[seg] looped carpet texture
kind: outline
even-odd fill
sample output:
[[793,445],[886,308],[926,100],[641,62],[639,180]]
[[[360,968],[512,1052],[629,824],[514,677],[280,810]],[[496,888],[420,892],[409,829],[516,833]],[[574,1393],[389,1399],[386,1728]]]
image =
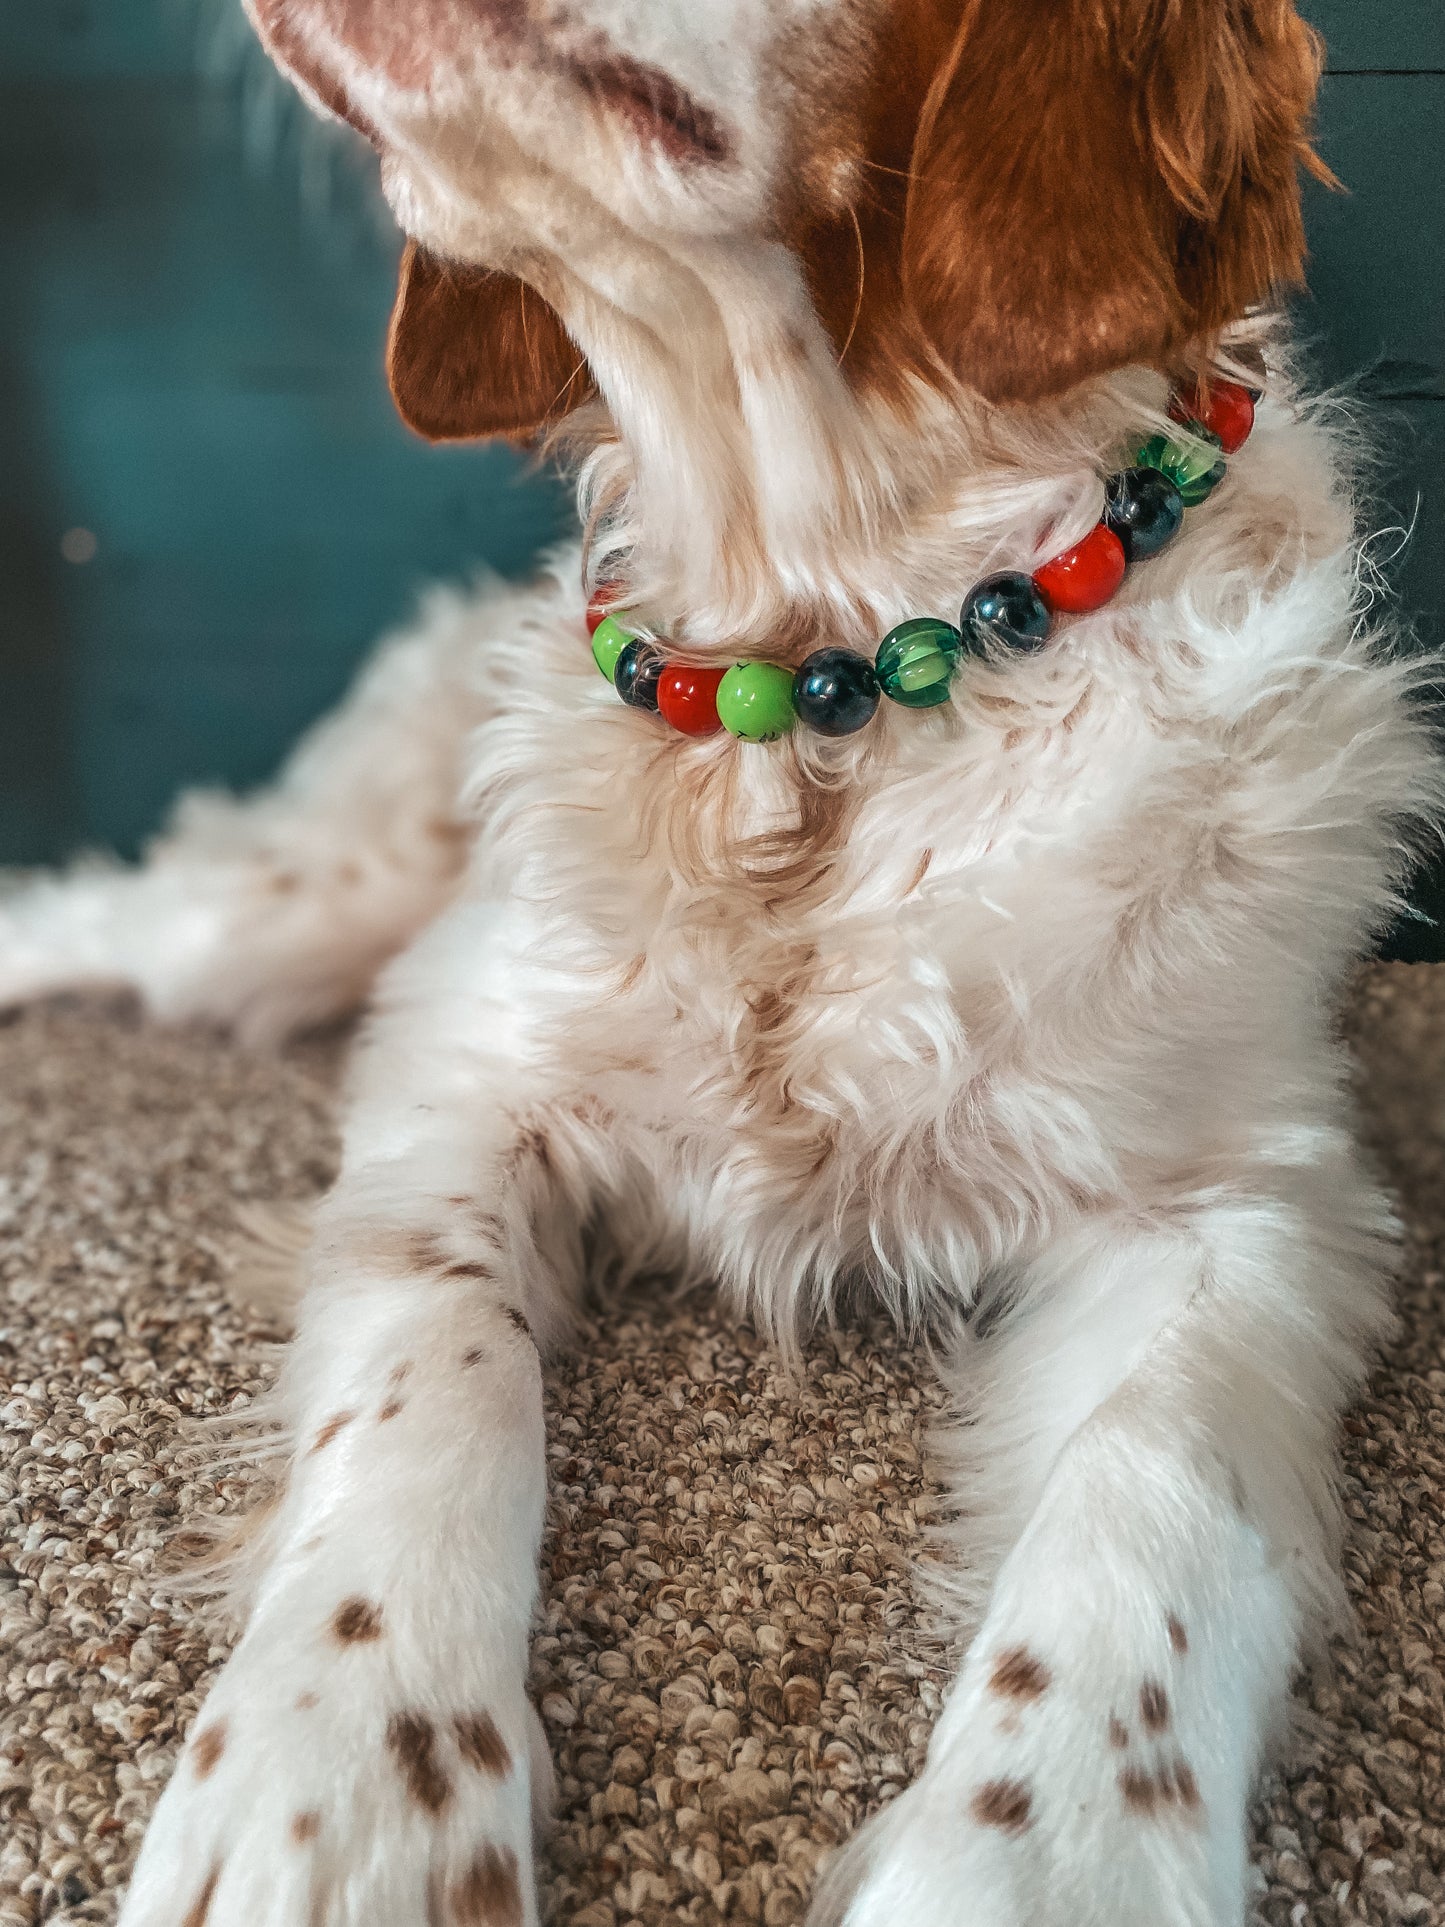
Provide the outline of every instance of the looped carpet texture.
[[[917,1772],[947,1679],[948,1656],[928,1634],[915,1571],[932,1504],[925,1435],[941,1404],[925,1358],[873,1321],[816,1339],[795,1373],[702,1293],[680,1297],[636,1290],[588,1314],[575,1355],[553,1372],[549,1406],[550,1505],[532,1682],[559,1768],[559,1817],[547,1851],[548,1906],[557,1924],[800,1922],[817,1867],[832,1844]],[[0,1029],[0,1922],[110,1922],[149,1812],[225,1650],[162,1581],[164,1541],[185,1521],[240,1509],[242,1483],[207,1472],[185,1436],[185,1420],[235,1410],[268,1382],[276,1355],[264,1329],[227,1299],[237,1203],[313,1196],[332,1165],[335,1043],[265,1059],[202,1032],[164,1033],[103,1002],[59,1002],[20,1014]],[[1408,1225],[1398,1340],[1346,1428],[1347,1574],[1359,1624],[1326,1673],[1301,1685],[1301,1732],[1291,1761],[1267,1783],[1255,1814],[1259,1917],[1274,1927],[1445,1923],[1445,1297],[1441,1276],[1445,970],[1391,965],[1365,971],[1350,1011],[1369,1129],[1399,1188]]]

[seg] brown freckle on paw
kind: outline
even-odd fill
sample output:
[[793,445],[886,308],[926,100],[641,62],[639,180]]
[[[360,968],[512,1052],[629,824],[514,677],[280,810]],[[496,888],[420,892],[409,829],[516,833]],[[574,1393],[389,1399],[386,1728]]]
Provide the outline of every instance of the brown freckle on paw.
[[1172,1649],[1179,1657],[1187,1654],[1189,1647],[1186,1629],[1177,1616],[1170,1614],[1167,1620],[1167,1630]]
[[452,1914],[459,1927],[520,1927],[523,1911],[516,1856],[510,1849],[486,1845],[451,1891]]
[[385,1423],[397,1416],[404,1408],[405,1401],[397,1398],[391,1398],[381,1408],[378,1414],[378,1423]]
[[996,1658],[989,1679],[990,1690],[1003,1697],[1024,1701],[1038,1699],[1051,1684],[1051,1675],[1047,1667],[1023,1645],[1005,1651]]
[[500,1778],[509,1773],[512,1763],[510,1753],[495,1723],[489,1714],[484,1713],[456,1717],[454,1725],[462,1756],[474,1768]]
[[451,1784],[434,1758],[435,1731],[431,1721],[419,1714],[402,1713],[392,1717],[387,1729],[387,1743],[397,1759],[412,1797],[430,1813],[439,1814],[451,1795]]
[[218,1722],[205,1728],[192,1739],[191,1746],[192,1761],[197,1779],[204,1779],[212,1772],[222,1755],[225,1746],[226,1732],[225,1722]]
[[218,1883],[221,1869],[219,1864],[213,1867],[201,1892],[183,1919],[182,1927],[203,1927],[209,1913],[211,1901]]
[[1158,1792],[1155,1783],[1149,1774],[1135,1767],[1124,1767],[1118,1777],[1118,1784],[1126,1806],[1132,1811],[1143,1814],[1151,1813],[1157,1804]]
[[298,1710],[310,1710],[315,1708],[319,1703],[317,1694],[308,1690],[298,1694],[295,1703]]
[[441,1275],[446,1278],[470,1278],[478,1280],[493,1280],[496,1275],[492,1267],[482,1261],[474,1260],[460,1260],[447,1265],[443,1270]]
[[534,1337],[529,1322],[520,1310],[511,1306],[505,1306],[504,1311],[505,1315],[517,1330],[530,1340]]
[[297,1845],[305,1845],[316,1838],[320,1828],[320,1814],[313,1810],[296,1814],[291,1821],[291,1836]]
[[355,1415],[354,1411],[347,1410],[335,1414],[324,1422],[318,1430],[310,1449],[312,1454],[322,1451],[331,1443],[342,1429],[353,1421]]
[[379,1605],[360,1597],[354,1597],[342,1602],[333,1616],[331,1624],[335,1637],[344,1644],[375,1641],[381,1634],[382,1611]]
[[1147,1679],[1142,1684],[1139,1695],[1139,1711],[1145,1730],[1153,1736],[1161,1733],[1169,1726],[1170,1712],[1168,1698],[1161,1684],[1154,1679]]
[[1027,1788],[1018,1781],[1001,1779],[988,1782],[977,1789],[970,1800],[970,1812],[979,1824],[996,1828],[1008,1833],[1021,1833],[1029,1826],[1031,1817],[1031,1796]]
[[1108,1727],[1108,1734],[1110,1746],[1116,1750],[1122,1750],[1128,1747],[1129,1741],[1129,1733],[1127,1727],[1115,1716],[1111,1715]]

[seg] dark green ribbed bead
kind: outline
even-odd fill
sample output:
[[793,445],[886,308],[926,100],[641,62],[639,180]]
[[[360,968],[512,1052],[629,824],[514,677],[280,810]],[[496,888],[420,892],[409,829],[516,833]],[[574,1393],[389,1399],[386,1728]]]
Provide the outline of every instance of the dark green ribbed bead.
[[1195,506],[1206,498],[1224,477],[1228,467],[1221,454],[1222,443],[1218,435],[1196,423],[1189,423],[1189,437],[1176,439],[1162,434],[1153,437],[1137,452],[1137,465],[1158,470],[1174,481],[1186,506]]
[[909,619],[890,630],[878,648],[875,665],[878,681],[885,695],[902,706],[918,708],[936,706],[948,700],[951,682],[958,666],[962,640],[958,630],[941,619],[922,617]]

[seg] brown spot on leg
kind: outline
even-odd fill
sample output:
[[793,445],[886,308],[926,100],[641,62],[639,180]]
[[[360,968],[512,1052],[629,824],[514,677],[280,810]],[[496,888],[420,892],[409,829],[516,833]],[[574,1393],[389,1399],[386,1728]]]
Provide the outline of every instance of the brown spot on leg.
[[378,1423],[385,1423],[397,1416],[404,1408],[405,1401],[397,1398],[391,1398],[383,1405],[378,1414]]
[[455,1730],[463,1757],[471,1766],[500,1778],[507,1774],[512,1764],[509,1751],[491,1715],[484,1713],[456,1717]]
[[1189,1644],[1185,1627],[1176,1615],[1171,1614],[1167,1621],[1167,1631],[1173,1651],[1181,1657],[1188,1653]]
[[1188,1763],[1181,1757],[1177,1757],[1161,1778],[1167,1782],[1169,1796],[1190,1812],[1200,1809],[1201,1800],[1196,1779]]
[[1108,1732],[1110,1746],[1116,1750],[1122,1750],[1128,1747],[1129,1741],[1129,1733],[1127,1727],[1115,1716],[1110,1716]]
[[352,1597],[343,1602],[336,1610],[331,1623],[334,1636],[344,1644],[375,1641],[381,1636],[382,1613],[380,1606],[361,1597]]
[[996,1658],[989,1679],[990,1690],[1003,1697],[1021,1701],[1035,1700],[1045,1692],[1051,1683],[1051,1675],[1047,1667],[1023,1645],[1004,1651]]
[[516,1856],[510,1848],[499,1849],[489,1844],[483,1847],[468,1870],[452,1889],[451,1900],[453,1916],[459,1927],[520,1927],[523,1911]]
[[988,1782],[977,1789],[970,1802],[970,1812],[979,1824],[996,1828],[1011,1834],[1020,1834],[1029,1827],[1031,1816],[1031,1796],[1024,1784],[1013,1780],[1001,1779]]
[[1141,1687],[1139,1697],[1140,1715],[1146,1732],[1156,1736],[1166,1730],[1170,1721],[1170,1711],[1168,1699],[1163,1686],[1156,1680],[1146,1678]]
[[1153,1812],[1158,1800],[1158,1790],[1154,1781],[1149,1774],[1135,1767],[1124,1767],[1118,1777],[1118,1784],[1126,1806],[1135,1813],[1148,1814]]
[[343,1428],[352,1422],[355,1416],[354,1411],[346,1410],[333,1415],[320,1426],[310,1449],[312,1454],[319,1452],[329,1445]]
[[191,1907],[184,1917],[181,1927],[203,1927],[208,1917],[211,1901],[218,1882],[221,1869],[219,1864],[212,1868],[204,1886]]
[[206,1727],[194,1737],[191,1743],[191,1755],[195,1774],[198,1779],[205,1779],[213,1771],[223,1752],[226,1738],[225,1721],[218,1721]]
[[435,1730],[430,1720],[419,1714],[402,1713],[392,1717],[387,1729],[387,1742],[398,1762],[412,1797],[431,1814],[439,1814],[451,1796],[451,1784],[434,1757]]
[[533,1340],[533,1334],[529,1322],[520,1310],[511,1306],[505,1306],[504,1310],[506,1318],[529,1340]]
[[298,1845],[308,1844],[317,1837],[320,1827],[320,1813],[314,1810],[297,1813],[292,1819],[290,1830],[293,1841]]

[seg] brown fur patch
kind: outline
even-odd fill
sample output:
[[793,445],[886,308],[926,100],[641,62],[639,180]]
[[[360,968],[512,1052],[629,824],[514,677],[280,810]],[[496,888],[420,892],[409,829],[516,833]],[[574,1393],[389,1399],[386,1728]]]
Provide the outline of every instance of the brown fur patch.
[[321,1451],[331,1443],[342,1429],[353,1421],[356,1415],[354,1411],[346,1410],[335,1414],[324,1422],[318,1430],[309,1452],[313,1454]]
[[1129,1730],[1116,1716],[1111,1715],[1108,1727],[1108,1734],[1110,1746],[1116,1750],[1125,1750],[1129,1743]]
[[1000,1696],[1020,1701],[1032,1701],[1042,1696],[1051,1683],[1052,1676],[1048,1668],[1023,1645],[1003,1651],[995,1660],[989,1679],[989,1689]]
[[390,1398],[381,1408],[378,1414],[378,1423],[386,1423],[401,1413],[404,1408],[405,1401],[398,1398]]
[[227,1734],[226,1724],[223,1719],[203,1728],[191,1741],[191,1758],[197,1779],[205,1779],[214,1769],[221,1757],[225,1746]]
[[343,1644],[372,1642],[380,1638],[382,1625],[382,1610],[379,1605],[358,1596],[347,1599],[338,1607],[331,1621],[332,1633]]
[[517,1160],[532,1159],[544,1173],[551,1173],[553,1166],[551,1145],[546,1133],[537,1127],[532,1127],[521,1134],[516,1149]]
[[195,1901],[184,1917],[181,1927],[203,1927],[208,1917],[211,1903],[220,1876],[221,1868],[219,1863],[212,1868],[204,1885]]
[[395,1366],[389,1374],[388,1383],[394,1386],[398,1386],[403,1383],[413,1370],[413,1363],[409,1360],[403,1360]]
[[468,1278],[485,1281],[495,1279],[496,1273],[490,1265],[478,1260],[458,1260],[444,1267],[441,1274],[445,1278]]
[[511,1755],[494,1721],[487,1712],[457,1717],[454,1722],[456,1734],[463,1758],[473,1767],[499,1778],[503,1777],[511,1770]]
[[1172,1649],[1177,1655],[1184,1656],[1189,1652],[1189,1644],[1185,1627],[1176,1615],[1171,1614],[1167,1621],[1167,1629]]
[[497,1849],[489,1844],[483,1847],[466,1873],[453,1887],[450,1898],[453,1915],[458,1927],[520,1927],[523,1911],[516,1856],[510,1848]]
[[1118,1784],[1126,1806],[1132,1811],[1142,1814],[1152,1813],[1158,1802],[1159,1792],[1151,1775],[1137,1767],[1127,1766],[1119,1772]]
[[1159,1808],[1178,1807],[1191,1814],[1198,1813],[1202,1804],[1196,1779],[1188,1763],[1179,1755],[1153,1775],[1137,1767],[1124,1767],[1117,1778],[1126,1806],[1138,1814],[1152,1814]]
[[317,1838],[320,1828],[320,1813],[314,1810],[297,1813],[292,1819],[290,1829],[292,1839],[298,1845],[305,1845]]
[[296,1696],[295,1705],[298,1710],[313,1710],[319,1703],[318,1694],[307,1689]]
[[406,1261],[411,1270],[434,1270],[447,1262],[449,1256],[440,1235],[434,1231],[423,1231],[410,1234],[405,1242]]
[[979,1824],[995,1828],[1010,1834],[1022,1834],[1031,1823],[1031,1795],[1026,1786],[1016,1780],[1000,1779],[985,1783],[975,1791],[970,1801],[970,1812]]
[[396,1758],[413,1799],[432,1814],[440,1814],[451,1796],[451,1783],[435,1759],[435,1728],[423,1714],[401,1713],[392,1717],[387,1729],[387,1743]]
[[529,1340],[533,1340],[533,1334],[529,1322],[520,1310],[511,1306],[506,1306],[503,1313],[519,1332]]
[[1170,1722],[1170,1710],[1168,1698],[1162,1685],[1155,1679],[1146,1679],[1142,1684],[1139,1695],[1139,1712],[1146,1732],[1156,1736],[1166,1730]]
[[462,1359],[463,1367],[472,1368],[484,1363],[488,1355],[486,1349],[482,1347],[473,1347],[463,1354]]

